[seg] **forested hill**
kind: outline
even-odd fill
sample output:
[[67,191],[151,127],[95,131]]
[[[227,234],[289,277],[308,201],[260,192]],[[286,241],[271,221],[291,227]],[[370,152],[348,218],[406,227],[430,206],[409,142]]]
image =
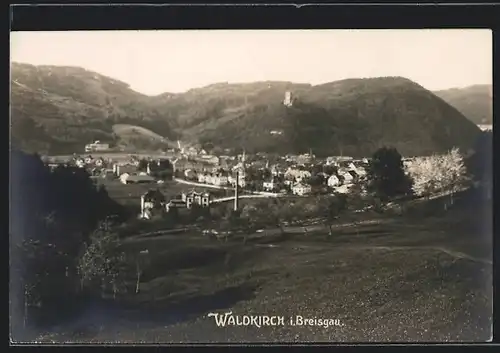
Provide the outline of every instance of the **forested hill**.
[[[97,139],[133,148],[165,148],[178,138],[187,143],[200,144],[209,149],[245,149],[250,152],[264,151],[282,153],[303,153],[312,149],[318,155],[338,154],[364,156],[384,145],[393,145],[404,155],[420,155],[443,151],[455,146],[469,148],[479,133],[479,129],[454,108],[428,90],[405,78],[393,77],[366,79],[351,79],[317,85],[270,81],[240,84],[219,83],[178,94],[167,93],[151,97],[135,92],[125,83],[79,68],[12,64],[11,94],[12,142],[26,150],[55,153],[80,152],[84,144]],[[152,133],[126,138],[119,132],[132,129],[112,129],[117,123],[140,127],[139,132],[149,129]],[[282,104],[286,91],[292,92],[293,104],[290,108]],[[157,134],[166,139],[154,139]]]
[[[454,146],[469,148],[479,133],[479,129],[454,108],[432,93],[410,80],[399,77],[367,79],[350,79],[316,86],[295,84],[283,82],[264,82],[249,84],[219,84],[191,91],[173,98],[172,102],[179,113],[178,124],[183,127],[184,136],[193,141],[199,141],[206,145],[228,148],[244,148],[248,151],[265,151],[283,153],[304,153],[312,149],[318,155],[342,154],[357,156],[367,156],[383,145],[393,145],[404,155],[421,155],[445,151]],[[294,97],[294,104],[290,108],[282,104],[285,91],[291,91]]]
[[492,125],[493,121],[493,108],[492,85],[474,85],[463,88],[456,88],[433,92],[437,95],[456,108],[469,119],[476,124]]
[[175,134],[169,123],[168,115],[155,109],[150,103],[151,98],[132,90],[126,83],[77,67],[39,66],[15,63],[11,64],[11,108],[12,142],[16,146],[28,151],[66,153],[82,150],[84,145],[94,140],[99,140],[119,144],[119,136],[114,135],[112,127],[116,124],[131,124],[154,130],[158,134],[168,138],[175,138]]

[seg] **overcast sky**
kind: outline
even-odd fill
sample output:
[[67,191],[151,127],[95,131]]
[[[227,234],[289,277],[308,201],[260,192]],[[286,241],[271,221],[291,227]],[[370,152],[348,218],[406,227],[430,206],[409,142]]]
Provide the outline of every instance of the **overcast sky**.
[[348,78],[387,76],[403,76],[415,81],[426,88],[432,90],[492,83],[492,35],[490,30],[467,30],[282,30],[238,31],[234,30],[174,31],[92,31],[70,32],[11,32],[11,61],[41,65],[79,66],[128,83],[136,91],[152,95],[168,92],[180,92],[218,82],[247,82],[267,80],[317,84]]

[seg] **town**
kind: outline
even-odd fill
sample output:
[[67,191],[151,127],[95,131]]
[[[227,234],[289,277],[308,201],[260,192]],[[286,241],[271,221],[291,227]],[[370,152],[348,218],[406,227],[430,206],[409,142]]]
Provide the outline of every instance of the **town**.
[[[92,177],[116,181],[125,185],[132,184],[161,184],[168,180],[186,184],[186,191],[190,186],[203,186],[224,189],[238,187],[240,191],[251,194],[283,197],[288,195],[299,196],[323,195],[341,193],[346,194],[353,186],[361,186],[361,192],[365,190],[366,169],[369,162],[368,158],[359,159],[343,156],[334,156],[326,158],[317,158],[311,153],[299,155],[274,156],[263,153],[249,155],[244,152],[234,156],[225,155],[217,156],[208,154],[205,150],[192,147],[185,149],[172,149],[160,156],[142,155],[124,155],[113,158],[107,158],[105,153],[97,157],[91,154],[80,156],[75,155],[70,160],[61,163],[87,170]],[[91,151],[97,154],[106,150],[108,145],[97,141],[84,147],[86,152]],[[180,198],[165,201],[165,208],[186,207],[185,202],[179,202]],[[48,165],[52,168],[61,165],[53,158],[45,158]],[[412,160],[407,158],[404,163],[408,163]],[[142,209],[141,215],[148,215]]]

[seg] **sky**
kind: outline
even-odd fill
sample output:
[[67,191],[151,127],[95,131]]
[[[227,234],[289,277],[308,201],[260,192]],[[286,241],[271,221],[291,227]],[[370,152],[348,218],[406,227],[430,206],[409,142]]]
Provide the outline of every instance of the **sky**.
[[168,92],[177,93],[219,82],[238,83],[260,81],[288,81],[299,83],[319,84],[349,78],[362,78],[386,76],[403,76],[416,82],[430,90],[436,90],[492,83],[492,34],[490,30],[482,29],[392,30],[208,30],[116,31],[11,32],[11,61],[39,65],[78,66],[128,83],[132,89],[145,94],[152,95]]

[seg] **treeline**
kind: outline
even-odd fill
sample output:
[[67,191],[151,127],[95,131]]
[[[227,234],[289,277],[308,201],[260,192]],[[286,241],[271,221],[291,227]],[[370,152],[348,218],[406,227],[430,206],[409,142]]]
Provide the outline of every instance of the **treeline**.
[[123,208],[109,197],[104,188],[97,188],[85,170],[73,167],[61,166],[51,171],[37,155],[29,155],[19,151],[12,151],[11,157],[10,220],[10,265],[11,331],[14,339],[22,339],[22,335],[26,328],[60,319],[61,315],[74,313],[78,308],[83,295],[78,267],[81,255],[90,243],[90,236],[104,220],[109,224],[122,222],[129,216]]

